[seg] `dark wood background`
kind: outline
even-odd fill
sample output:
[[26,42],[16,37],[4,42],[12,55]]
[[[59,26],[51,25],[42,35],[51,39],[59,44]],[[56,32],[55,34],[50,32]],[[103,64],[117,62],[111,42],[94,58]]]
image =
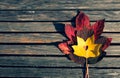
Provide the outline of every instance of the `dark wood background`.
[[61,53],[57,47],[57,44],[63,40],[66,40],[66,37],[64,35],[64,24],[66,24],[72,22],[71,18],[72,18],[77,14],[77,10],[79,10],[85,12],[90,17],[91,23],[93,23],[97,20],[105,18],[106,19],[104,32],[103,35],[108,37],[112,37],[114,39],[113,40],[110,47],[106,50],[107,52],[107,56],[100,62],[96,64],[90,65],[90,78],[120,78],[120,0],[0,0],[0,77],[23,77],[28,78],[26,77],[53,78],[82,78],[82,69],[81,65],[77,64],[74,63],[70,61]]

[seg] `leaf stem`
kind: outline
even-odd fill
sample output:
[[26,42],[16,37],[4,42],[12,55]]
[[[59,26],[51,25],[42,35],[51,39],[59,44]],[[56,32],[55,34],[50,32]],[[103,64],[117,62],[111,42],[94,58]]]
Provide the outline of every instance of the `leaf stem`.
[[86,57],[86,63],[85,67],[86,65],[85,77],[85,78],[89,78],[89,68],[88,59]]

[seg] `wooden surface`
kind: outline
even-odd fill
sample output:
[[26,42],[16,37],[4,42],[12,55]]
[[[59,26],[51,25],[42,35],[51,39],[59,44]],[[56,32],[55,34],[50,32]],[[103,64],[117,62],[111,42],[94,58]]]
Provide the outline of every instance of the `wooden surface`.
[[23,77],[28,78],[26,77],[51,78],[82,78],[82,66],[78,64],[76,64],[66,58],[64,54],[61,53],[57,47],[58,43],[64,41],[62,40],[67,40],[64,33],[64,24],[66,24],[70,23],[74,21],[72,18],[76,15],[78,10],[85,12],[90,17],[91,23],[92,24],[97,20],[106,18],[104,33],[102,35],[113,38],[111,45],[107,50],[106,48],[107,54],[107,56],[100,62],[96,64],[90,65],[90,78],[120,78],[120,7],[120,0],[85,0],[87,1],[81,0],[0,0],[0,77]]

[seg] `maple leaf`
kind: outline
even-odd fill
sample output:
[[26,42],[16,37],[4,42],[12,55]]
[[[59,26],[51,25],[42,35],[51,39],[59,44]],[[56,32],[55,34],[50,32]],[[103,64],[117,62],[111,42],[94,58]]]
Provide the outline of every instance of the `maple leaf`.
[[106,52],[104,51],[110,44],[112,40],[112,38],[109,38],[102,36],[101,35],[103,31],[104,27],[104,21],[106,20],[102,19],[104,20],[98,20],[95,24],[91,25],[89,19],[89,17],[82,12],[81,12],[77,15],[75,23],[77,25],[73,26],[69,24],[66,24],[65,27],[65,33],[69,40],[63,42],[58,45],[59,49],[65,54],[69,56],[70,59],[77,63],[79,63],[84,64],[85,62],[86,57],[88,59],[88,63],[91,64],[96,63],[101,60],[105,56]]

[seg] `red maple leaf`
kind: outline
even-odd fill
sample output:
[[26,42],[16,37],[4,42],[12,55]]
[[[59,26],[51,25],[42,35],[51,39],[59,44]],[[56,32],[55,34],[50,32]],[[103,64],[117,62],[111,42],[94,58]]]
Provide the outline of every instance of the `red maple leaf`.
[[[92,50],[94,51],[93,52],[98,52],[97,51],[99,52],[99,55],[89,57],[87,57],[88,59],[88,63],[91,64],[95,63],[99,61],[105,56],[106,52],[104,50],[110,45],[112,38],[108,38],[100,35],[102,34],[104,28],[104,24],[105,20],[104,19],[102,20],[98,20],[95,24],[91,25],[90,22],[89,17],[82,12],[81,12],[77,15],[75,23],[76,25],[75,27],[69,24],[66,24],[65,27],[65,33],[69,40],[67,41],[65,41],[59,44],[58,46],[61,51],[65,54],[69,56],[70,59],[77,63],[84,64],[85,62],[86,57],[83,56],[85,55],[79,55],[82,54],[82,52],[91,52],[91,53],[87,53],[90,54],[92,54],[92,51],[88,51],[86,50]],[[82,46],[81,42],[80,44],[81,40],[80,42],[77,38],[78,37],[84,40],[84,43],[87,45],[83,46],[83,49],[85,49],[85,51],[79,50],[79,46],[77,46],[77,49],[73,47],[74,45],[78,45],[78,42],[81,48]],[[85,43],[87,40],[91,42],[92,38],[91,38],[94,34],[93,41],[94,39],[93,46]],[[94,47],[95,44],[101,44],[101,45],[96,51],[96,46]],[[78,54],[78,55],[74,52],[77,51],[79,52],[77,52]],[[95,54],[95,53],[93,53],[93,55]],[[88,48],[90,47],[90,49]],[[92,49],[91,47],[92,46]],[[84,54],[86,53],[83,53]]]

